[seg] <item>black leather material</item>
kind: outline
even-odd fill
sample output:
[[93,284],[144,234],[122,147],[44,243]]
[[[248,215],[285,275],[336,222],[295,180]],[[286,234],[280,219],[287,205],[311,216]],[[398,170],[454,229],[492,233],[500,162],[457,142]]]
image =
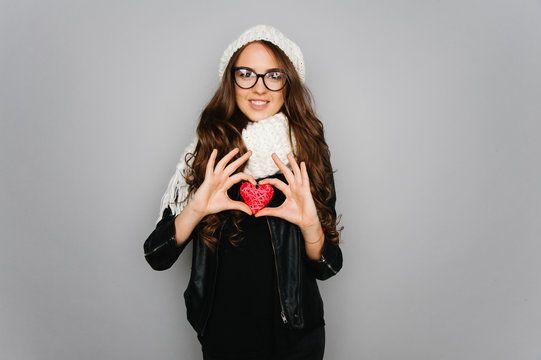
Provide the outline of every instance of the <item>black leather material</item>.
[[[316,281],[328,279],[337,273],[342,267],[342,254],[340,248],[325,237],[321,260],[311,260],[306,255],[302,234],[298,226],[276,217],[267,217],[267,220],[275,254],[280,297],[287,322],[291,328],[299,329],[316,327],[324,324],[323,304]],[[198,334],[202,335],[209,317],[214,295],[214,288],[220,252],[212,253],[198,237],[196,228],[185,243],[179,247],[174,238],[175,231],[174,218],[169,209],[165,209],[162,219],[144,243],[145,258],[154,270],[165,270],[172,266],[188,243],[193,242],[192,264],[190,281],[184,294],[188,320]],[[222,222],[217,234],[220,239],[223,229],[228,221],[230,212],[224,212],[220,214]],[[336,198],[334,190],[334,180],[330,178],[333,189],[332,197],[328,204],[334,211]]]

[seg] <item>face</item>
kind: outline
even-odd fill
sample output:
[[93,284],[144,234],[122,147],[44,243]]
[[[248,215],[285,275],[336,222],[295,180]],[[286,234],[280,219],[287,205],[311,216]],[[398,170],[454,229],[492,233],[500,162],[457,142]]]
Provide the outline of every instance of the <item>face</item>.
[[[285,88],[279,91],[270,91],[265,86],[262,78],[259,78],[256,84],[251,89],[243,89],[236,85],[235,86],[236,103],[239,109],[252,121],[258,121],[269,117],[276,114],[281,108],[284,103],[284,94]],[[239,67],[249,67],[259,74],[263,74],[272,69],[280,68],[279,64],[270,50],[264,45],[260,43],[251,43],[244,48],[234,66]]]

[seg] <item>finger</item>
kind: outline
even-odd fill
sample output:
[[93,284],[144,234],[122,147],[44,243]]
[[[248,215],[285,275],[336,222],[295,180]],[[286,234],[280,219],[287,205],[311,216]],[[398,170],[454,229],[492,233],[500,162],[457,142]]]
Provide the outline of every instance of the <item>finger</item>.
[[223,171],[223,170],[228,162],[230,161],[239,150],[238,148],[235,148],[232,150],[221,159],[216,166],[214,170],[216,172]]
[[302,181],[300,168],[299,167],[295,159],[291,153],[290,153],[286,155],[292,168],[296,179],[299,181]]
[[291,171],[279,158],[275,153],[272,153],[272,158],[275,163],[282,172],[288,182],[288,183],[292,183],[294,180],[294,176]]
[[247,152],[230,164],[224,169],[225,174],[230,175],[234,173],[241,164],[248,160],[251,155],[252,155],[252,151],[248,149],[248,152]]
[[301,172],[303,185],[310,185],[310,182],[306,166],[306,164],[303,160],[303,162],[301,162]]
[[214,164],[217,154],[217,149],[213,149],[207,163],[205,175],[206,178],[210,177],[210,176],[212,173],[214,168]]
[[270,207],[266,207],[260,210],[255,214],[254,215],[255,217],[268,216],[281,217],[281,210],[282,206],[274,208]]
[[244,180],[248,181],[254,185],[254,187],[257,183],[253,177],[253,176],[243,173],[238,173],[228,178],[223,187],[227,190],[234,184],[240,181],[240,180]]
[[274,178],[269,178],[259,181],[259,184],[270,184],[274,186],[287,196],[289,195],[290,191],[289,186],[282,181],[278,179]]
[[231,205],[230,209],[239,210],[244,212],[248,214],[248,215],[252,215],[253,214],[252,210],[246,203],[238,201],[235,201],[231,200],[230,205]]

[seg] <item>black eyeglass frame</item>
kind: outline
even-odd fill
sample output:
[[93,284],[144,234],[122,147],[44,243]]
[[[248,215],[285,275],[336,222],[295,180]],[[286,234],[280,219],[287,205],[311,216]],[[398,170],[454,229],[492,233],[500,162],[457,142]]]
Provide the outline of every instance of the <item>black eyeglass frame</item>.
[[[272,69],[263,74],[259,74],[254,70],[248,67],[233,67],[231,70],[232,75],[234,83],[240,88],[243,89],[249,89],[254,87],[257,83],[260,77],[261,77],[264,85],[269,91],[280,91],[287,85],[289,81],[289,77],[288,77],[286,72],[278,68]],[[235,71],[240,70],[242,69],[247,70],[255,74],[256,76],[256,80],[252,86],[248,87],[243,87],[238,84],[236,80],[235,73]],[[267,85],[265,81],[265,76],[270,73],[272,73],[273,72],[279,72],[283,74],[286,78],[284,84],[280,89],[276,90],[270,89]]]

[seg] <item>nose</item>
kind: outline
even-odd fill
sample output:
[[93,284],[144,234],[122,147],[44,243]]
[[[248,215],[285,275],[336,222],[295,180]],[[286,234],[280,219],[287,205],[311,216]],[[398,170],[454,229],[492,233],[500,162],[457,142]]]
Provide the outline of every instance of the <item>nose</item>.
[[259,94],[264,93],[267,91],[267,88],[266,88],[262,77],[261,77],[257,79],[256,83],[252,89],[257,93]]

